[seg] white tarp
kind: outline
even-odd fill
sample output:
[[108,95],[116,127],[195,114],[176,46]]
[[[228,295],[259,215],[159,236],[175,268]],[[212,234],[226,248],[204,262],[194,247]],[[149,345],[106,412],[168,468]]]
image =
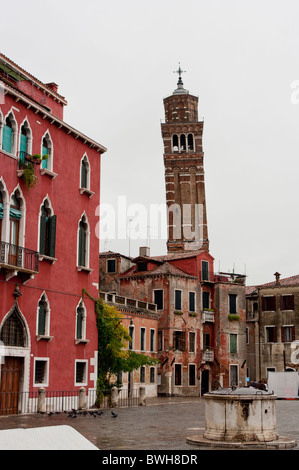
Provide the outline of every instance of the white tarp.
[[299,376],[297,372],[276,372],[268,371],[268,391],[270,392],[274,391],[274,394],[277,395],[277,398],[298,398]]
[[91,442],[70,426],[64,425],[59,426],[49,426],[34,428],[21,428],[4,430],[0,430],[0,450],[99,450]]

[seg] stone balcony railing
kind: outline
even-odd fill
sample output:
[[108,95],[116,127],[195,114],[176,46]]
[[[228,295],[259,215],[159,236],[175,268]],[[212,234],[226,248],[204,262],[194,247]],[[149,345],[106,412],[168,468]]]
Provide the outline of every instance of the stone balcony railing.
[[125,297],[115,294],[104,292],[100,292],[99,294],[101,299],[106,302],[108,302],[125,307],[130,307],[143,310],[149,311],[155,313],[157,313],[157,305],[153,303],[138,300]]
[[202,321],[205,322],[214,322],[214,311],[210,310],[206,310],[204,309],[202,313]]

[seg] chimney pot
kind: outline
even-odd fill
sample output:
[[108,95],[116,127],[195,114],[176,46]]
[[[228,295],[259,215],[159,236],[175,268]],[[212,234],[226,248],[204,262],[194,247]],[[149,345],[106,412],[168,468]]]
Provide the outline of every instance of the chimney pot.
[[150,248],[148,247],[140,247],[139,250],[139,256],[145,256],[149,257],[150,255]]
[[275,275],[276,281],[276,285],[280,285],[280,276],[281,274],[277,272],[273,275]]

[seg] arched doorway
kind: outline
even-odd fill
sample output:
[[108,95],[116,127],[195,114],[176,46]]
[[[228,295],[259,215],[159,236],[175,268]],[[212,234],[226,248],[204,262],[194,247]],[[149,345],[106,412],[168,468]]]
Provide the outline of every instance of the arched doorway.
[[22,314],[16,301],[14,306],[4,319],[0,331],[1,356],[0,367],[0,415],[17,414],[22,407],[21,392],[25,389],[26,375],[25,371],[29,369],[29,355],[27,327]]

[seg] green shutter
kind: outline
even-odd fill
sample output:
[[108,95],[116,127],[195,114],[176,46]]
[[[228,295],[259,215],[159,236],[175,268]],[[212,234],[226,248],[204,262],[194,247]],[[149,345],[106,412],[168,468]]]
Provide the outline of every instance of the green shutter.
[[0,206],[0,219],[3,219],[4,215],[3,204],[1,201]]
[[21,134],[20,139],[20,152],[22,152],[26,153],[27,151],[27,136],[23,134]]
[[230,334],[230,353],[236,353],[237,351],[237,335],[235,334]]
[[12,128],[6,125],[4,125],[3,130],[3,137],[2,146],[3,150],[8,152],[11,153],[12,147]]
[[[44,159],[46,160],[42,160],[41,166],[43,167],[41,168],[48,168],[48,159]],[[48,148],[44,146],[42,146],[42,156],[47,155],[48,155]]]
[[47,254],[46,245],[46,240],[47,222],[48,218],[44,215],[41,215],[40,220],[40,254],[44,254],[45,255]]
[[10,209],[10,217],[18,220],[22,218],[21,217],[22,215],[20,210],[12,208],[11,206]]
[[48,252],[50,257],[55,258],[56,235],[56,227],[57,217],[58,216],[54,215],[53,216],[49,218],[49,228],[48,226],[49,234],[49,241]]

